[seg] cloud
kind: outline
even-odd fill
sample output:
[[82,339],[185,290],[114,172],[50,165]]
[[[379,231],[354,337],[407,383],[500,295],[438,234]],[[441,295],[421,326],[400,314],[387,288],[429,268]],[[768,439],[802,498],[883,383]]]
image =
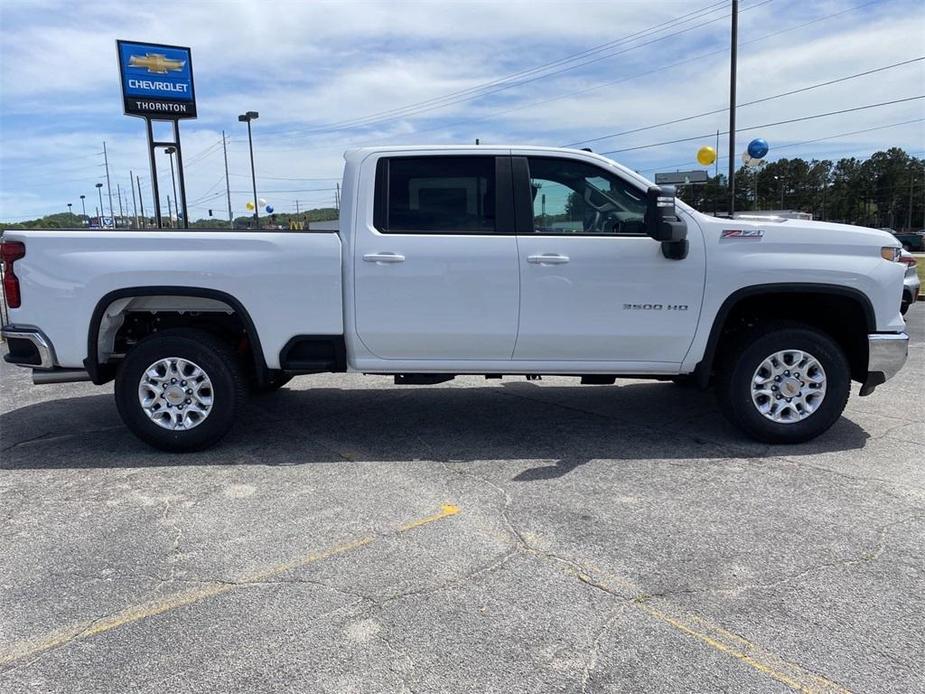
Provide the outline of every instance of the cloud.
[[[341,174],[343,150],[363,143],[520,142],[560,145],[728,106],[728,7],[726,3],[632,2],[498,2],[124,3],[113,0],[85,4],[7,0],[0,9],[4,31],[0,37],[0,219],[47,213],[90,193],[104,174],[98,152],[106,140],[113,182],[128,187],[128,169],[142,176],[147,208],[152,204],[143,121],[122,116],[114,44],[116,37],[192,46],[200,119],[182,123],[188,194],[196,215],[225,207],[221,131],[226,129],[233,208],[240,214],[249,198],[249,155],[238,113],[256,109],[261,115],[253,126],[259,186],[282,212],[303,204],[332,203],[331,179]],[[916,2],[853,3],[743,0],[740,21],[739,102],[746,101],[914,57],[925,43],[925,10]],[[901,68],[740,109],[740,128],[911,95],[925,83],[923,62]],[[775,143],[792,143],[924,117],[923,101],[740,133],[737,149],[758,133]],[[912,150],[925,149],[925,131],[921,123],[782,150],[782,155],[856,150],[862,154],[894,143]],[[691,121],[595,142],[596,151],[623,149],[727,129],[725,112]],[[693,161],[695,142],[630,151],[616,157],[633,168],[648,170]],[[514,73],[522,73],[516,86],[470,100],[466,91]],[[622,38],[607,51],[588,53],[576,70],[566,61],[538,73],[533,68]],[[161,165],[162,198],[171,187],[169,170]],[[826,20],[765,39],[761,37],[832,15]],[[667,24],[685,14],[685,24]]]

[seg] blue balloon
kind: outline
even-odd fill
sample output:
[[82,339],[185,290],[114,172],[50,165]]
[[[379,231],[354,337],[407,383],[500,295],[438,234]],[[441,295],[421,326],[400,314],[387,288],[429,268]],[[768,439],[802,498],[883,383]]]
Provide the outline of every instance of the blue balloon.
[[274,209],[271,205],[267,205],[265,209],[268,214],[272,214]]
[[769,146],[767,141],[762,138],[756,138],[749,143],[747,149],[749,155],[756,159],[761,159],[769,152]]

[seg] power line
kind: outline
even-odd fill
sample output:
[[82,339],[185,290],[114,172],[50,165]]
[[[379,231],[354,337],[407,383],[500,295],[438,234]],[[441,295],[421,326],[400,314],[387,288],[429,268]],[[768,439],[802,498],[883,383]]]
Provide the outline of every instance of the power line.
[[[874,108],[917,100],[925,98],[925,94],[920,96],[909,97],[857,107],[842,109],[835,111],[751,126],[736,129],[740,131],[744,131],[798,122]],[[693,141],[715,137],[715,131],[706,134],[673,140],[608,151],[600,154],[613,154],[667,145]],[[719,134],[728,134],[728,130]]]
[[[289,193],[295,192],[302,193],[324,192],[331,191],[336,191],[335,186],[330,188],[310,189],[296,189],[274,190],[262,190],[260,194]],[[231,193],[242,194],[246,194],[250,191],[240,190],[232,190]]]
[[[449,123],[437,128],[415,131],[416,134],[446,129],[458,125],[463,125],[473,122],[479,122],[492,119],[500,115],[563,99],[654,74],[720,54],[724,55],[728,54],[728,46],[716,50],[698,54],[673,63],[663,65],[653,69],[642,72],[637,72],[619,79],[606,81],[592,86],[568,92],[554,97],[532,101],[512,107],[500,110],[495,110],[482,117]],[[739,41],[739,47],[761,42],[773,37],[801,29],[814,24],[840,16],[875,3],[879,0],[872,0],[841,11],[820,16],[812,20],[798,24],[788,28],[772,32],[744,41]]]
[[[919,118],[895,123],[852,131],[834,134],[808,140],[780,145],[775,145],[774,151],[813,143],[826,141],[876,131],[917,123],[925,121],[925,118]],[[642,172],[648,172],[665,171],[673,169],[677,169],[683,166],[699,166],[699,162],[685,161],[677,164],[663,165],[651,168],[639,170]],[[859,150],[849,150],[852,151],[861,151]]]
[[[397,109],[350,120],[324,125],[303,132],[317,133],[358,128],[406,117],[444,107],[453,104],[484,97],[494,93],[539,80],[609,58],[659,42],[725,19],[725,13],[721,16],[689,27],[609,54],[518,81],[506,82],[494,88],[484,88],[488,85],[471,88],[467,91],[480,90],[476,93],[457,97],[451,94],[429,100],[442,102],[428,105],[427,101]],[[743,12],[767,4],[774,0],[762,0],[746,8]],[[683,24],[690,19],[680,23],[677,18],[664,24]],[[664,25],[658,25],[639,33],[646,33]],[[627,41],[629,37],[620,40]]]
[[[791,95],[873,74],[894,68],[925,60],[925,55],[881,67],[830,80],[788,91],[778,94],[738,104],[736,108],[740,108],[769,101]],[[679,123],[707,116],[726,112],[728,107],[717,109],[664,122],[592,138],[563,145],[565,147],[571,147],[640,132],[665,126]]]
[[[634,73],[616,80],[611,80],[589,87],[565,93],[554,97],[532,101],[509,108],[492,111],[482,117],[459,120],[436,127],[415,131],[414,135],[443,130],[454,127],[489,120],[503,114],[562,99],[655,74],[689,63],[720,54],[728,54],[728,46],[716,50],[694,55],[679,61],[657,67],[651,70]],[[791,32],[850,13],[868,6],[877,4],[878,0],[868,0],[868,1],[837,12],[826,14],[790,27],[761,35],[745,41],[740,41],[739,46],[762,42],[774,37]],[[374,142],[363,140],[346,144],[353,146],[375,145],[382,143],[383,137]],[[334,145],[325,147],[310,147],[313,151],[324,150],[338,150],[343,148]],[[400,137],[407,137],[408,133],[401,133],[383,138],[387,140],[393,140]],[[299,148],[304,151],[306,147]]]
[[[294,177],[277,177],[259,174],[257,175],[262,179],[288,181],[338,181],[342,179],[339,177],[316,178]],[[243,174],[231,172],[229,175],[239,177],[245,177],[250,178],[250,174]]]
[[618,39],[603,43],[581,52],[567,56],[561,59],[523,70],[471,87],[403,106],[381,111],[351,119],[347,119],[319,126],[321,128],[327,128],[340,126],[383,116],[390,115],[443,101],[455,97],[473,94],[527,75],[576,60],[596,52],[604,51],[621,43],[632,40],[640,35],[680,21],[690,16],[705,12],[710,13],[725,4],[725,0],[699,9]]

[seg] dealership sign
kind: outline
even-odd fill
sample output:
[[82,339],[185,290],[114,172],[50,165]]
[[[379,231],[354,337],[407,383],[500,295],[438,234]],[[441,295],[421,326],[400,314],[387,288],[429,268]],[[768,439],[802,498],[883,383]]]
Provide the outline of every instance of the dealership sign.
[[125,114],[167,120],[197,117],[190,48],[184,47],[117,40],[117,45],[124,109]]
[[693,170],[689,171],[681,171],[661,173],[655,173],[655,180],[656,184],[686,185],[700,183],[706,183],[708,179],[707,171],[703,170]]

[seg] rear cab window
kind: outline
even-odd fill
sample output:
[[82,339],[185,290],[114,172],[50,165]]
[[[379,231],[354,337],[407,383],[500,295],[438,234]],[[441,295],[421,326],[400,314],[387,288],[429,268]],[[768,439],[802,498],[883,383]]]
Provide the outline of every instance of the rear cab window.
[[452,234],[483,234],[497,232],[497,203],[496,158],[492,156],[421,156],[417,157],[392,157],[380,159],[377,166],[374,219],[374,225],[382,233]]

